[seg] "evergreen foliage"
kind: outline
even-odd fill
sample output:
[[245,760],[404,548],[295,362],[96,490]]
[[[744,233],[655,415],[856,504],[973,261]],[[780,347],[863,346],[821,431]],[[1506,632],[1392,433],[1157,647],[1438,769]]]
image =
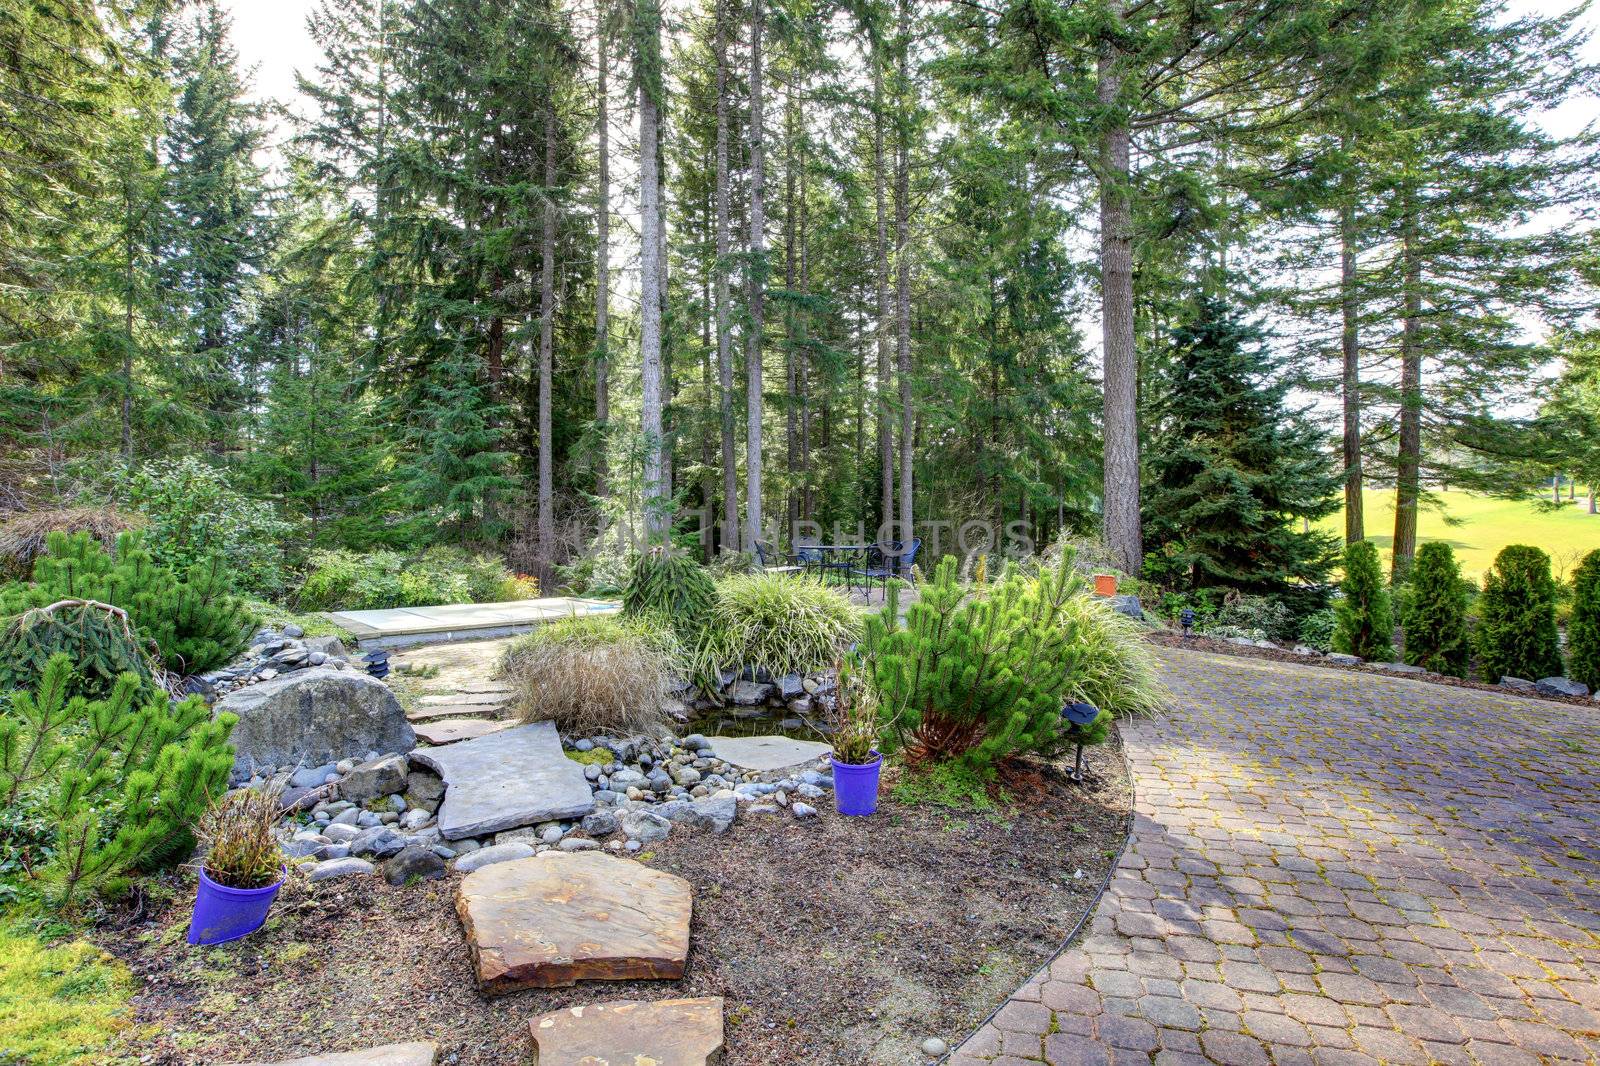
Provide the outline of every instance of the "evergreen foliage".
[[1418,550],[1410,575],[1409,586],[1402,601],[1401,623],[1404,633],[1404,662],[1435,672],[1463,678],[1467,676],[1471,649],[1467,624],[1468,594],[1452,549],[1445,542],[1427,542]]
[[685,639],[692,642],[703,630],[717,597],[717,588],[705,567],[684,552],[657,546],[639,554],[633,564],[627,584],[622,591],[623,611],[629,615],[653,614],[668,619]]
[[1278,592],[1292,583],[1324,581],[1333,547],[1328,534],[1303,528],[1337,509],[1339,477],[1328,463],[1320,434],[1286,403],[1290,383],[1267,348],[1263,332],[1218,298],[1202,297],[1190,321],[1173,332],[1170,366],[1160,380],[1154,433],[1149,447],[1146,532],[1155,571],[1193,589],[1222,586],[1257,592]]
[[121,608],[140,638],[153,642],[166,669],[180,675],[199,673],[224,664],[244,649],[254,621],[241,600],[233,595],[220,554],[193,566],[181,580],[155,563],[136,532],[120,535],[115,559],[88,534],[52,533],[48,539],[48,552],[36,561],[33,583],[0,590],[0,614],[12,614],[65,599],[91,600]]
[[1061,709],[1082,664],[1071,622],[1061,617],[1068,598],[1084,593],[1084,581],[1072,567],[1072,553],[1066,552],[1059,563],[1033,577],[1011,576],[976,591],[960,583],[956,559],[943,558],[900,623],[898,590],[891,590],[882,613],[869,617],[862,645],[866,674],[876,694],[884,721],[884,742],[915,766],[955,762],[987,776],[1002,759],[1025,752],[1055,750],[1063,733]]
[[1478,601],[1480,615],[1476,633],[1480,667],[1483,677],[1493,683],[1510,676],[1531,680],[1560,675],[1563,669],[1556,619],[1556,587],[1551,573],[1549,556],[1536,547],[1510,544],[1498,554],[1493,568],[1485,575],[1483,591]]
[[93,699],[107,695],[119,677],[129,673],[147,682],[152,676],[150,644],[135,635],[122,609],[81,599],[68,599],[26,610],[4,621],[0,634],[0,694],[37,687],[50,660],[64,653],[74,665],[73,692]]
[[1590,687],[1591,691],[1600,692],[1600,549],[1587,554],[1573,573],[1573,608],[1567,627],[1568,659],[1568,676]]
[[198,697],[175,703],[132,673],[120,677],[107,697],[92,702],[70,694],[73,666],[68,654],[56,654],[47,665],[37,690],[14,693],[7,713],[0,717],[0,808],[9,811],[22,804],[41,811],[52,828],[51,854],[37,874],[41,886],[58,904],[70,904],[82,892],[112,887],[116,880],[186,851],[194,823],[211,800],[225,789],[234,754],[227,742],[236,719],[224,713],[213,720],[209,708]]
[[1393,654],[1393,617],[1389,591],[1383,576],[1376,548],[1370,541],[1362,540],[1346,546],[1343,558],[1344,576],[1340,586],[1342,595],[1335,605],[1336,622],[1331,642],[1334,651],[1372,660],[1389,661]]

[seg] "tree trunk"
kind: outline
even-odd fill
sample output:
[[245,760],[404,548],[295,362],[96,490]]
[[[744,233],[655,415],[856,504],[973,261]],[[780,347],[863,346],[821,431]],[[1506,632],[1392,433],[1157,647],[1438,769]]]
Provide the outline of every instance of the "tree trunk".
[[716,118],[715,213],[715,251],[714,276],[723,498],[723,526],[721,542],[724,550],[738,550],[739,517],[736,462],[728,266],[730,247],[728,174],[729,166],[729,139],[727,47],[727,0],[718,0],[715,13]]
[[645,23],[640,34],[643,75],[639,77],[639,124],[641,235],[640,327],[642,400],[641,425],[644,450],[643,473],[645,533],[652,540],[660,537],[666,529],[663,494],[662,420],[661,295],[659,198],[658,113],[660,82],[659,4],[653,0],[642,0],[638,14]]
[[1354,206],[1347,203],[1341,210],[1340,229],[1341,251],[1342,379],[1343,427],[1342,449],[1345,475],[1345,534],[1347,543],[1354,543],[1364,539],[1362,446],[1358,318],[1359,308],[1356,290],[1357,272],[1354,227]]
[[[786,528],[791,545],[796,537],[800,511],[798,489],[798,370],[796,348],[796,312],[791,299],[785,302],[785,466],[787,478],[786,507]],[[795,145],[797,116],[791,80],[786,96],[784,135],[784,286],[792,297],[796,282],[796,216],[797,208],[795,160]]]
[[909,231],[909,131],[906,121],[906,112],[911,103],[908,56],[911,45],[910,36],[909,0],[900,0],[898,53],[899,97],[895,192],[897,323],[897,361],[898,393],[901,411],[900,430],[900,485],[898,539],[908,545],[914,536],[914,513],[913,460],[915,416],[912,399],[910,327],[910,277],[912,266]]
[[889,260],[886,162],[884,154],[883,83],[882,57],[876,44],[873,51],[873,158],[876,222],[875,252],[877,313],[876,327],[877,371],[876,408],[880,463],[880,521],[887,527],[894,519],[895,456],[892,434],[889,393],[892,370],[891,361]]
[[543,178],[545,202],[541,248],[538,414],[538,455],[537,556],[540,588],[551,588],[555,558],[553,519],[553,452],[552,403],[555,248],[557,219],[554,191],[557,178],[557,118],[553,103],[546,103]]
[[1408,216],[1403,222],[1404,230],[1402,240],[1404,314],[1401,347],[1400,401],[1392,578],[1395,584],[1405,580],[1415,553],[1420,483],[1422,390],[1422,356],[1419,338],[1421,303],[1421,263],[1416,241],[1414,217]]
[[1592,515],[1597,514],[1597,498],[1595,485],[1592,483],[1589,485],[1587,498],[1588,504],[1588,513]]
[[[595,419],[598,451],[595,466],[595,493],[602,501],[608,493],[609,389],[609,209],[610,161],[608,99],[608,68],[610,57],[603,9],[598,16],[597,132],[598,152],[596,231],[595,363]],[[605,520],[603,512],[599,523],[603,529]]]
[[763,89],[762,84],[763,65],[762,44],[763,17],[762,0],[751,0],[751,60],[749,80],[750,116],[749,120],[750,160],[749,252],[750,256],[749,309],[751,323],[746,352],[747,422],[746,449],[746,521],[751,539],[762,538],[762,480],[763,358],[764,292],[766,273],[765,242]]
[[[1122,89],[1119,48],[1109,34],[1101,44],[1097,80],[1097,100],[1107,112],[1100,150],[1100,221],[1103,352],[1103,428],[1104,448],[1103,521],[1106,543],[1124,572],[1137,576],[1142,570],[1142,547],[1137,392],[1138,367],[1135,343],[1130,166],[1131,131],[1119,100]],[[1121,0],[1112,0],[1107,7],[1120,28],[1122,12]]]

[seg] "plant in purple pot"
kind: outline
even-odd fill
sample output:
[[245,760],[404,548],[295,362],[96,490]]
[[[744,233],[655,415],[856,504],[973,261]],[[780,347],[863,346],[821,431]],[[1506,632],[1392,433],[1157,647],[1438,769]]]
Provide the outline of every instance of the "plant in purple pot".
[[878,726],[877,705],[870,691],[846,664],[841,664],[838,670],[838,685],[830,739],[833,747],[832,764],[836,805],[840,814],[852,816],[872,815],[876,810],[883,757],[875,748]]
[[262,927],[287,873],[274,831],[280,810],[280,795],[277,789],[241,789],[226,794],[206,811],[196,831],[206,848],[188,938],[191,945],[214,945],[240,938]]

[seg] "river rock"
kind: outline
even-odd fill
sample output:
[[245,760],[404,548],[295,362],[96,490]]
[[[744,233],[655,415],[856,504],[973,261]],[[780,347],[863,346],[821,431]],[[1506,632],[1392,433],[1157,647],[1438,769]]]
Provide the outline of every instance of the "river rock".
[[357,764],[339,783],[339,796],[356,804],[364,804],[379,798],[403,792],[407,785],[408,762],[402,755],[390,755],[378,759]]
[[446,862],[427,847],[407,846],[383,864],[382,875],[390,885],[399,886],[416,881],[437,880],[446,875]]
[[368,751],[405,752],[415,747],[415,735],[394,695],[384,683],[365,674],[323,666],[299,670],[232,691],[214,706],[214,714],[230,713],[239,717],[230,739],[236,754],[233,780],[246,781],[257,767],[332,764],[344,758],[358,758]]
[[1583,697],[1589,695],[1589,690],[1588,686],[1565,677],[1544,677],[1535,682],[1535,689],[1542,694],[1573,697]]
[[468,873],[486,866],[532,857],[535,853],[534,847],[528,843],[514,842],[485,847],[457,857],[454,862],[455,869],[462,873]]

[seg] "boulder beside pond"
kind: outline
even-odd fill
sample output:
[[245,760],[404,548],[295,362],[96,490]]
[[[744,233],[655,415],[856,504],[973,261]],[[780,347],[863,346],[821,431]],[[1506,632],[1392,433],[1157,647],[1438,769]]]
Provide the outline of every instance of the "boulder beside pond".
[[257,767],[316,766],[349,758],[361,759],[369,752],[410,752],[417,740],[398,701],[385,683],[356,671],[318,667],[300,670],[231,692],[214,706],[214,713],[231,713],[239,717],[231,738],[236,755],[233,777],[236,782],[246,780]]

